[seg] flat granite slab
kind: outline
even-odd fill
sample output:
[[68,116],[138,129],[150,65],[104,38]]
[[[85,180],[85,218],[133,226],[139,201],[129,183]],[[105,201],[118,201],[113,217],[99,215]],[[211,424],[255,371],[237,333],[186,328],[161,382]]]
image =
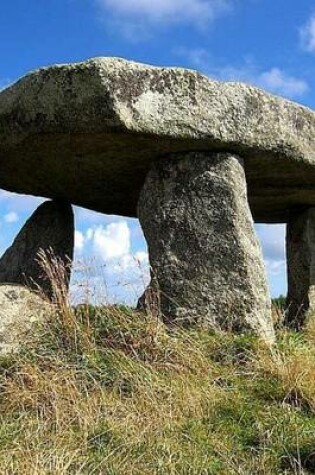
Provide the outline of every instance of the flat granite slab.
[[250,206],[256,222],[286,222],[291,208],[315,206],[315,111],[244,84],[213,81],[197,72],[184,69],[154,67],[116,58],[97,58],[80,63],[47,67],[32,72],[0,93],[0,188],[15,192],[69,200],[74,204],[104,213],[135,216],[139,194],[153,159],[177,152],[202,151],[221,151],[237,154],[244,158]]

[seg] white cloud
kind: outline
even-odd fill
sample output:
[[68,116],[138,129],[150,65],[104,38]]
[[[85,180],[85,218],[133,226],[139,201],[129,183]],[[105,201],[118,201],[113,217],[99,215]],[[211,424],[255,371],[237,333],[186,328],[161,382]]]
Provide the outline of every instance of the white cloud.
[[86,238],[87,240],[91,240],[93,237],[94,232],[92,228],[88,228],[88,230],[86,232]]
[[96,227],[94,230],[90,228],[86,231],[85,240],[91,240],[94,251],[104,260],[108,271],[118,274],[134,275],[135,272],[142,271],[146,273],[149,267],[149,261],[148,252],[145,250],[138,251],[133,254],[131,250],[131,232],[126,220],[122,221],[111,223],[104,227],[100,226]]
[[139,297],[143,292],[150,279],[148,254],[145,249],[132,253],[131,248],[132,229],[135,225],[126,220],[117,220],[105,225],[100,225],[89,228],[84,232],[77,230],[75,237],[77,256],[74,266],[74,272],[72,278],[72,296],[75,302],[84,300],[87,296],[97,302],[123,302],[134,305]]
[[110,224],[105,227],[99,225],[94,231],[93,238],[93,242],[94,250],[102,256],[105,261],[111,259],[115,258],[119,258],[127,254],[129,254],[131,245],[130,238],[130,231],[128,225],[126,221],[121,221],[119,222],[115,222]]
[[80,231],[79,230],[75,230],[75,235],[74,242],[75,250],[80,252],[81,251],[83,250],[85,242],[85,238],[84,234]]
[[315,52],[315,11],[311,16],[306,24],[301,28],[300,32],[302,44],[303,48],[307,51],[311,52]]
[[307,92],[309,88],[308,84],[303,80],[287,74],[279,68],[275,67],[267,71],[260,74],[257,79],[257,83],[266,88],[276,93],[289,97],[300,96]]
[[249,63],[238,68],[234,67],[225,67],[221,69],[218,68],[211,71],[219,79],[229,81],[240,81],[257,86],[279,95],[290,98],[302,96],[309,91],[309,84],[303,79],[301,79],[289,74],[277,66],[262,72],[254,64]]
[[239,81],[254,85],[268,90],[273,93],[290,98],[302,96],[310,90],[309,85],[305,80],[290,74],[278,67],[273,67],[264,71],[260,69],[252,59],[248,59],[238,66],[227,66],[219,67],[213,64],[213,60],[207,51],[202,48],[188,50],[184,49],[180,49],[176,51],[177,55],[184,57],[189,61],[192,66],[200,70],[209,76],[224,81]]
[[19,219],[19,217],[17,213],[12,211],[8,213],[4,216],[4,221],[7,223],[14,223],[18,221]]
[[110,27],[117,29],[131,40],[136,41],[143,40],[152,33],[152,27],[165,27],[176,24],[189,24],[201,28],[203,28],[218,16],[231,10],[236,0],[96,0],[102,11],[102,16]]
[[112,222],[106,226],[99,226],[94,229],[90,228],[86,231],[85,236],[82,236],[84,243],[91,242],[94,253],[101,258],[105,266],[107,275],[115,275],[127,280],[131,278],[148,276],[149,268],[149,260],[148,253],[145,249],[132,253],[131,248],[131,231],[127,221]]

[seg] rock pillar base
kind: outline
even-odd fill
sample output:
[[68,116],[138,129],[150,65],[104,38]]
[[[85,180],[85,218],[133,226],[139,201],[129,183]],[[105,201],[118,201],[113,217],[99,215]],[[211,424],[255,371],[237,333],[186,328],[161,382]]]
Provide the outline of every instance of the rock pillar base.
[[313,207],[301,212],[292,213],[287,226],[286,244],[287,252],[288,284],[287,309],[286,312],[286,324],[292,328],[297,329],[302,327],[308,314],[315,312],[315,208]]
[[147,177],[139,199],[138,214],[148,245],[152,280],[150,288],[139,301],[139,306],[152,305],[154,313],[160,311],[165,321],[186,325],[193,324],[239,332],[253,331],[269,341],[275,339],[271,316],[271,306],[261,249],[255,234],[253,222],[247,199],[246,182],[242,159],[230,154],[197,152],[167,156],[155,163]]
[[44,272],[38,261],[39,257],[38,252],[42,250],[46,251],[51,249],[54,256],[63,261],[66,268],[67,279],[66,286],[69,282],[70,278],[70,271],[69,260],[71,261],[73,256],[74,240],[74,219],[71,205],[66,203],[54,201],[42,203],[25,224],[15,239],[12,245],[4,254],[0,260],[0,283],[21,284],[38,290],[40,288],[48,298],[53,298],[53,293],[52,286]]

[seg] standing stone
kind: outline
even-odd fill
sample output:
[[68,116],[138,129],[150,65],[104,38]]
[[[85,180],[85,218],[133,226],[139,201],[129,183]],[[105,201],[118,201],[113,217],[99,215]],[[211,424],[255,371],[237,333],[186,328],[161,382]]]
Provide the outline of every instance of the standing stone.
[[[271,306],[261,249],[255,234],[252,217],[247,200],[246,182],[242,158],[224,153],[203,153],[197,152],[168,156],[156,162],[148,175],[140,196],[138,207],[138,215],[148,244],[151,268],[151,289],[139,300],[139,305],[150,301],[158,302],[164,319],[186,325],[196,323],[203,326],[240,331],[254,331],[269,342],[275,338],[271,318]],[[159,297],[152,299],[155,292]]]
[[74,219],[71,205],[60,201],[51,201],[41,204],[25,224],[15,239],[12,245],[4,254],[0,260],[0,283],[7,283],[22,284],[36,289],[40,288],[48,298],[53,298],[53,293],[52,286],[43,269],[39,262],[39,251],[43,250],[47,252],[51,250],[53,254],[58,260],[63,262],[66,269],[66,285],[69,285],[70,275],[70,264],[73,256],[74,238]]
[[287,249],[288,289],[286,319],[288,326],[297,329],[302,327],[307,315],[315,310],[315,208],[313,207],[301,212],[292,213],[287,225],[286,245]]

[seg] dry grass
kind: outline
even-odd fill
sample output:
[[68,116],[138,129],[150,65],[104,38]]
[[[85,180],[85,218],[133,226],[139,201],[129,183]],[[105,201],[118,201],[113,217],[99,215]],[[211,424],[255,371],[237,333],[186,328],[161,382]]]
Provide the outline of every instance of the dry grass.
[[63,296],[56,298],[56,311],[38,329],[40,339],[17,355],[0,359],[0,473],[11,475],[81,474],[116,475],[180,475],[250,475],[315,474],[315,325],[311,322],[303,334],[279,331],[277,347],[269,349],[252,336],[234,335],[228,332],[215,334],[202,330],[169,329],[156,318],[138,313],[125,307],[97,307],[85,305],[73,309]]

